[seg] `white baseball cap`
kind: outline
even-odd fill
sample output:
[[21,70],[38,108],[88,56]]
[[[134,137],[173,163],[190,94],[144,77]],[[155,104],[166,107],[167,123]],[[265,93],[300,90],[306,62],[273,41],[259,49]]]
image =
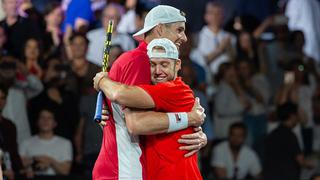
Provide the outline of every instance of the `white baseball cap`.
[[[150,59],[153,58],[169,58],[175,60],[177,60],[179,57],[179,53],[177,48],[175,44],[170,40],[166,38],[162,38],[158,39],[155,39],[150,42],[147,47],[147,53]],[[161,47],[166,51],[164,52],[155,52],[153,51],[154,47]]]
[[171,6],[165,5],[158,5],[149,11],[145,18],[144,25],[143,29],[142,29],[133,35],[133,36],[136,40],[140,41],[144,39],[144,34],[149,31],[157,25],[161,23],[164,24],[178,22],[186,22],[185,13],[182,11],[178,9]]

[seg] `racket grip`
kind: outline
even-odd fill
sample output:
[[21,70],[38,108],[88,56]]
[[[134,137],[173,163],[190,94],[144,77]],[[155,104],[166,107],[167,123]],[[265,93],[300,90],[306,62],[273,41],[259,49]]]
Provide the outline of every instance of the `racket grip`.
[[99,123],[100,121],[101,123],[102,117],[102,111],[104,100],[104,95],[102,91],[99,91],[97,98],[96,107],[95,112],[94,121]]

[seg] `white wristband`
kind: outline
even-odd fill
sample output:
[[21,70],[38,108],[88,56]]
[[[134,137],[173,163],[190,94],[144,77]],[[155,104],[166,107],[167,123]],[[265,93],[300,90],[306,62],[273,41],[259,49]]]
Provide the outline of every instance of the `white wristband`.
[[173,132],[184,129],[188,127],[188,118],[187,113],[183,112],[185,113],[167,113],[169,120],[169,127],[167,132],[169,132],[167,133]]

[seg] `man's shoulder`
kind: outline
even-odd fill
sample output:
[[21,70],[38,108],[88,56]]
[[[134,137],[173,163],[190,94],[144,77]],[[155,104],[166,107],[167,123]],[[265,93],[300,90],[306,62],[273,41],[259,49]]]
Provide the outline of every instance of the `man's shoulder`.
[[55,138],[55,142],[58,144],[63,145],[71,145],[71,141],[63,137],[55,135],[54,138]]
[[133,63],[137,61],[141,61],[148,60],[147,54],[139,49],[140,48],[135,48],[135,49],[128,51],[120,55],[118,59],[115,61],[114,65],[117,66],[124,66],[130,63]]
[[214,148],[217,153],[222,153],[227,152],[228,148],[229,149],[228,145],[228,141],[223,141],[221,142],[214,147],[216,148]]

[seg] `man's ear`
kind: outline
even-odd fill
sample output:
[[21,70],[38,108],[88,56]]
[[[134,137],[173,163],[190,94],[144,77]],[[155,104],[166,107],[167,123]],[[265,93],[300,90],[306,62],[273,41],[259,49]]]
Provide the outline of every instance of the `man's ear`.
[[181,61],[182,60],[178,59],[176,61],[176,69],[177,71],[181,70]]
[[163,32],[163,24],[158,24],[155,28],[155,32],[157,37],[160,38],[162,36]]

